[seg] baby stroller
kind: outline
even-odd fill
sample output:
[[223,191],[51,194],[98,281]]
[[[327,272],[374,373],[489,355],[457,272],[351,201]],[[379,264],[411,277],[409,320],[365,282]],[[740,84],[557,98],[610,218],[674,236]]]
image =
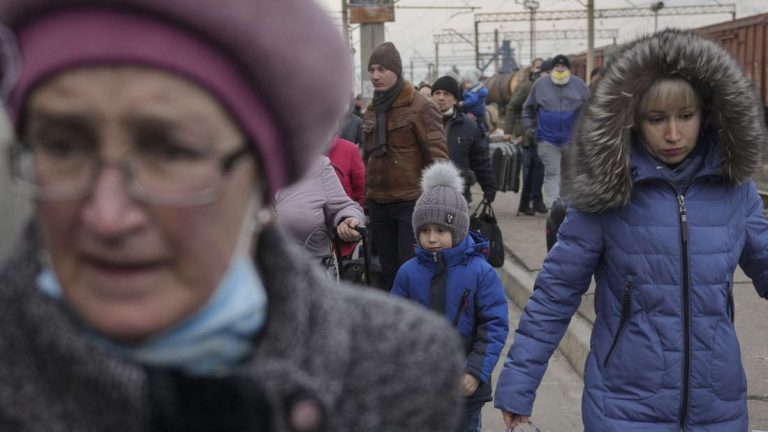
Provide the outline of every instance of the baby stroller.
[[350,255],[345,257],[341,255],[341,239],[335,238],[336,261],[338,264],[340,279],[351,282],[371,286],[374,279],[380,275],[381,269],[377,259],[373,258],[370,246],[369,232],[366,226],[359,226],[355,228],[361,236],[362,243],[357,249],[357,257]]
[[319,227],[310,232],[304,243],[305,250],[312,239],[323,237],[327,247],[327,252],[317,257],[322,268],[330,280],[338,284],[342,280],[360,284],[366,284],[370,286],[373,277],[380,273],[380,267],[372,260],[371,255],[368,229],[364,226],[359,226],[354,229],[361,235],[362,245],[356,249],[358,257],[354,257],[354,253],[347,256],[342,256],[342,241],[335,234],[335,230],[325,227]]

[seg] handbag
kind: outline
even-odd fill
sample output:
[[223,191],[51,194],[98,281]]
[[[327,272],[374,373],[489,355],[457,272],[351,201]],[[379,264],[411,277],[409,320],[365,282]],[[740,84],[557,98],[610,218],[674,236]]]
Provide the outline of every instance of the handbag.
[[478,205],[470,218],[470,229],[479,233],[489,241],[489,247],[486,260],[494,267],[499,267],[503,266],[505,255],[502,234],[500,229],[494,212],[490,202],[484,198]]

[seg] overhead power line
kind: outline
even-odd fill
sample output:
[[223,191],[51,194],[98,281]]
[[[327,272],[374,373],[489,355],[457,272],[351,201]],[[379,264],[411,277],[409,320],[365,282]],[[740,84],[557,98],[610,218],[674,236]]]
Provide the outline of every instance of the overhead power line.
[[395,6],[396,9],[410,9],[433,10],[467,10],[471,11],[482,8],[479,6]]
[[[730,14],[735,17],[736,7],[733,3],[723,5],[700,5],[665,7],[654,12],[649,8],[627,8],[605,9],[594,9],[594,18],[611,18],[644,17],[702,14]],[[531,17],[530,12],[514,12],[510,13],[478,13],[474,15],[476,23],[489,22],[529,21]],[[536,15],[536,21],[553,20],[568,20],[587,19],[587,10],[563,10],[553,11],[537,10]]]
[[[536,31],[534,36],[538,40],[561,40],[584,39],[588,36],[586,30],[547,30],[543,31]],[[433,42],[436,44],[469,43],[473,46],[475,34],[470,33],[459,33],[453,32],[438,34],[433,36]],[[531,36],[530,31],[506,31],[498,33],[498,40],[523,41],[528,40]],[[614,39],[619,37],[619,29],[601,29],[595,31],[595,38],[604,39]],[[496,38],[495,32],[483,32],[478,34],[478,42],[494,42]]]

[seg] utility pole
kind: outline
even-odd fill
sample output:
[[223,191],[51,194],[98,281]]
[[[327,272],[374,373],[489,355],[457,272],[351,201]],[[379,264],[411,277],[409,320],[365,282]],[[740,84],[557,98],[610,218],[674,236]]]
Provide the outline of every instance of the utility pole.
[[479,37],[479,22],[475,20],[474,26],[475,44],[474,42],[475,48],[475,66],[478,70],[480,67],[480,60]]
[[654,32],[658,31],[658,14],[659,10],[663,9],[665,5],[663,1],[658,1],[650,6],[650,10],[654,13]]
[[586,68],[585,75],[587,84],[590,84],[590,76],[591,72],[594,67],[594,0],[588,0],[587,5],[587,47]]
[[348,22],[349,24],[348,13],[347,0],[341,0],[341,12],[342,26],[343,36],[348,47],[350,43],[349,32],[349,27]]
[[[499,51],[499,37],[498,39],[499,34],[498,29],[494,29],[494,52],[498,53]],[[494,59],[494,64],[495,74],[499,74],[499,57],[497,54]]]
[[535,43],[536,45],[536,11],[539,6],[539,2],[536,0],[527,0],[522,4],[525,8],[529,9],[530,13],[530,55],[531,59],[535,58],[536,54]]
[[[436,74],[439,74],[439,44],[435,42],[435,60],[434,65],[436,72],[437,70]],[[429,81],[434,81],[434,77],[430,76],[428,78]]]

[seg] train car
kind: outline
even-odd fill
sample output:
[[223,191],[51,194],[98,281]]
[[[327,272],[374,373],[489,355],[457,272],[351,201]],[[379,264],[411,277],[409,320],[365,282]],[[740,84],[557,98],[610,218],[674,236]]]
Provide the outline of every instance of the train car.
[[[612,58],[618,55],[623,49],[624,45],[610,45],[596,48],[595,47],[594,59],[594,63],[593,67],[604,66]],[[571,72],[581,78],[586,82],[587,80],[587,75],[592,71],[587,71],[586,61],[587,55],[586,51],[581,53],[569,56],[571,63]]]
[[768,113],[768,66],[766,62],[768,55],[768,13],[764,13],[694,29],[699,33],[718,42],[727,48],[740,64],[745,72],[753,81],[764,107]]

